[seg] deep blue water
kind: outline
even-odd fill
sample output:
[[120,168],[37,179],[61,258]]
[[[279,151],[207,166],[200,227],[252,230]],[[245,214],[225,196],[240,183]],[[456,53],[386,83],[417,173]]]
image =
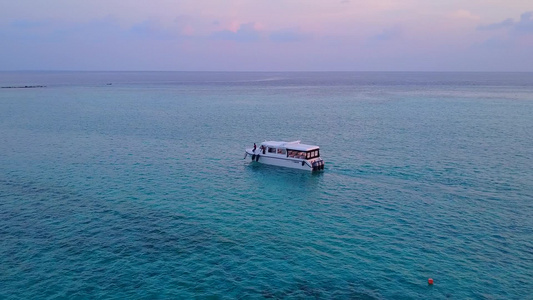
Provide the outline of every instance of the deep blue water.
[[[46,85],[36,89],[0,89],[0,299],[104,298],[109,299],[199,298],[440,299],[531,299],[533,260],[533,73],[219,73],[157,72],[0,72],[0,86]],[[255,164],[243,159],[245,148],[265,140],[295,140],[320,145],[326,171],[316,174]],[[435,279],[432,287],[427,284],[428,277]]]

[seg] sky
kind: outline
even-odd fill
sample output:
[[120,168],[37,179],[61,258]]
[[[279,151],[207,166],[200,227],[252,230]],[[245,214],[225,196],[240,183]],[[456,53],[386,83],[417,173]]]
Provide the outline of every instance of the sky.
[[223,0],[157,0],[143,1],[121,0],[0,0],[0,71],[25,70],[148,71],[520,71],[533,72],[533,1],[529,0]]

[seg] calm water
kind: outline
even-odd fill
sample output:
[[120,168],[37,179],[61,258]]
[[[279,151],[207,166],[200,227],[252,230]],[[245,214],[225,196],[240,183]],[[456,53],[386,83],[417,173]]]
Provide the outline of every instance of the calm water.
[[[20,72],[0,74],[0,86],[47,85],[37,89],[0,89],[0,299],[104,298],[109,299],[199,298],[442,299],[531,299],[533,268],[533,73],[152,73]],[[318,174],[254,164],[243,160],[244,148],[269,139],[294,140],[320,145],[327,169]],[[434,279],[434,286],[427,285],[428,277]]]

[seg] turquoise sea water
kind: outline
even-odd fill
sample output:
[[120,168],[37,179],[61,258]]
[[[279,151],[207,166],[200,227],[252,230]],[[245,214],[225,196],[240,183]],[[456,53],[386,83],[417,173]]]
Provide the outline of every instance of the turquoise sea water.
[[[0,74],[0,86],[46,85],[36,89],[0,89],[0,299],[54,299],[71,298],[142,299],[168,298],[399,299],[532,299],[533,249],[533,73],[273,73],[87,72],[21,72]],[[244,148],[265,140],[295,140],[320,145],[326,171],[317,174],[256,164],[244,159]],[[435,285],[428,286],[427,278],[434,278]]]

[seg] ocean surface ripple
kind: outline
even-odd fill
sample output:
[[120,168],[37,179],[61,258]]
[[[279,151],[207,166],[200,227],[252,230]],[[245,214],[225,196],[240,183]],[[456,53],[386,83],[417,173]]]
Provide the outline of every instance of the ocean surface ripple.
[[[40,89],[2,89],[0,95],[0,299],[43,299],[80,298],[133,299],[142,298],[307,299],[530,299],[533,267],[533,73],[223,73],[151,72],[0,72],[1,86],[42,85]],[[316,174],[262,165],[243,160],[244,148],[265,140],[298,140],[319,145],[327,168]]]

